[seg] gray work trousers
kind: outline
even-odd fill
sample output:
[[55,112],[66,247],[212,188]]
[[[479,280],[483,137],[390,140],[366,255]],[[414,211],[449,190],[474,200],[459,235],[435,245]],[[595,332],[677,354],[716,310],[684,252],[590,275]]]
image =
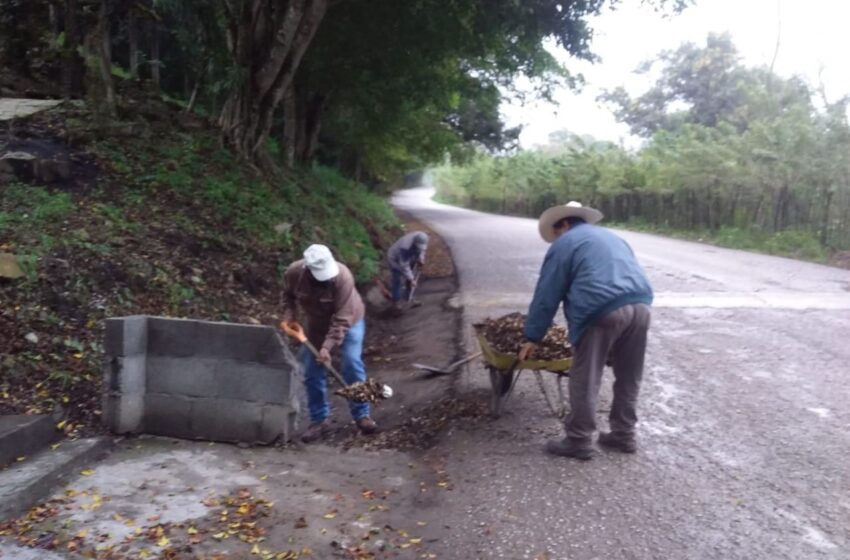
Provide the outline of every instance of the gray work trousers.
[[624,436],[633,436],[637,419],[636,408],[643,371],[648,328],[650,324],[650,306],[643,304],[630,304],[617,309],[595,321],[585,332],[574,349],[575,353],[569,377],[569,389],[570,411],[565,420],[566,435],[577,440],[589,440],[596,429],[596,406],[605,364],[610,353],[612,359],[614,375],[613,398],[609,419],[611,432]]

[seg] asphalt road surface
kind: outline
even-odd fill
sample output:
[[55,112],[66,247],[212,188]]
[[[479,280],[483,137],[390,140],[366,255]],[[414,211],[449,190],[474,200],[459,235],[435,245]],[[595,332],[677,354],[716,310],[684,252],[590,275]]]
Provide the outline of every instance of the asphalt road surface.
[[[850,271],[644,234],[618,231],[633,247],[657,293],[640,405],[639,452],[632,456],[603,451],[589,463],[547,456],[541,450],[547,438],[562,437],[561,425],[548,410],[532,375],[524,374],[502,417],[483,428],[457,428],[434,451],[443,454],[455,488],[439,509],[439,519],[449,536],[440,543],[445,558],[618,559],[793,559],[850,559]],[[469,349],[475,348],[469,325],[479,318],[526,310],[547,245],[538,237],[536,220],[497,216],[436,204],[427,188],[398,192],[393,203],[430,224],[449,243],[458,269]],[[469,389],[488,387],[487,375],[479,364],[466,372],[462,385]],[[605,428],[612,376],[608,370],[599,408],[599,426]]]

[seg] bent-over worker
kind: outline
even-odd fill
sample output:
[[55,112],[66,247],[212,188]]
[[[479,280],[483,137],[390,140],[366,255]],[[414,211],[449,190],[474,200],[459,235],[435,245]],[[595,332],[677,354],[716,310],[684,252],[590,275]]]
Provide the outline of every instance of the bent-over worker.
[[413,268],[424,266],[428,240],[428,234],[418,231],[411,231],[400,238],[388,249],[387,259],[392,275],[391,289],[393,302],[398,302],[406,296],[407,291],[404,286],[405,281],[411,290],[417,286],[417,280]]
[[592,437],[596,428],[596,405],[605,363],[610,354],[614,371],[613,401],[609,417],[610,432],[599,434],[598,444],[630,454],[636,451],[635,426],[637,421],[636,408],[643,371],[653,291],[629,244],[613,233],[595,225],[603,216],[598,210],[571,201],[566,205],[549,208],[540,217],[538,225],[541,236],[551,245],[544,259],[524,330],[526,341],[521,347],[518,357],[523,361],[532,355],[537,343],[545,336],[559,307],[563,303],[570,341],[575,350],[569,377],[570,412],[565,420],[566,438],[548,441],[545,449],[548,453],[586,460],[593,456]]
[[[328,247],[315,244],[304,250],[304,259],[292,263],[285,272],[282,298],[284,322],[294,322],[299,310],[305,317],[307,339],[320,351],[317,359],[305,346],[301,350],[301,355],[311,424],[301,436],[302,442],[309,443],[324,437],[330,430],[329,422],[330,406],[327,395],[327,383],[325,366],[331,364],[331,352],[338,346],[341,352],[341,373],[347,384],[366,381],[367,377],[362,357],[362,350],[365,331],[365,307],[356,287],[352,273],[345,265],[336,261]],[[369,403],[349,402],[350,413],[360,431],[368,435],[377,431],[377,425],[370,417]]]

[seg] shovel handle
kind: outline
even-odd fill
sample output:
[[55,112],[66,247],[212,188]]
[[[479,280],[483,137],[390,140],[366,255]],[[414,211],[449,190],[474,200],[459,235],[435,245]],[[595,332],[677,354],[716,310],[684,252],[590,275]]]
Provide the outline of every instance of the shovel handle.
[[[413,296],[417,286],[413,286],[409,291],[407,301],[410,302],[413,300]],[[417,270],[414,278],[414,282],[418,284],[418,281],[420,277],[420,273],[421,271],[416,266]]]
[[[288,335],[295,339],[307,347],[314,357],[318,359],[319,353],[313,344],[309,342],[305,334],[302,326],[296,322],[281,321],[280,325],[281,329]],[[344,387],[348,385],[338,371],[331,364],[323,365],[326,370],[330,371],[336,381]]]
[[307,339],[302,326],[296,322],[281,321],[280,326],[283,331],[288,335],[303,344]]

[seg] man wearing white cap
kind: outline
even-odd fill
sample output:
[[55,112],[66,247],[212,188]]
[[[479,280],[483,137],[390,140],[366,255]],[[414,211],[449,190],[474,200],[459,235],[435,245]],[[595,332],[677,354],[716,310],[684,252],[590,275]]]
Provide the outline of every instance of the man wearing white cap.
[[[328,247],[315,244],[304,250],[304,259],[292,263],[285,272],[283,298],[283,321],[294,322],[298,309],[305,315],[307,339],[320,351],[318,359],[304,347],[301,356],[303,365],[311,423],[300,439],[306,443],[320,439],[330,431],[329,421],[330,407],[327,395],[327,381],[324,366],[331,364],[331,351],[339,346],[341,353],[341,373],[347,384],[366,381],[366,374],[362,356],[362,349],[365,332],[365,307],[355,285],[353,275],[345,265],[336,261]],[[377,425],[370,417],[369,403],[349,402],[350,413],[360,431],[369,435],[377,431]]]
[[550,327],[555,314],[562,303],[574,352],[569,378],[570,412],[565,420],[566,438],[549,441],[544,449],[551,454],[586,460],[593,457],[592,436],[596,429],[596,404],[604,367],[609,356],[612,360],[615,380],[613,389],[614,397],[609,417],[610,432],[599,435],[599,444],[628,454],[636,451],[635,431],[637,398],[643,371],[647,334],[650,323],[650,305],[653,299],[652,289],[632,250],[625,241],[606,229],[593,225],[603,218],[602,213],[576,202],[546,209],[539,219],[539,231],[544,240],[552,244],[544,259],[524,330],[526,340],[519,352],[520,360],[527,359]]
[[389,249],[387,255],[387,261],[390,267],[392,278],[391,290],[393,302],[399,302],[404,296],[403,282],[407,282],[411,289],[415,288],[417,282],[413,267],[424,265],[428,241],[428,235],[420,231],[412,231],[399,238]]

